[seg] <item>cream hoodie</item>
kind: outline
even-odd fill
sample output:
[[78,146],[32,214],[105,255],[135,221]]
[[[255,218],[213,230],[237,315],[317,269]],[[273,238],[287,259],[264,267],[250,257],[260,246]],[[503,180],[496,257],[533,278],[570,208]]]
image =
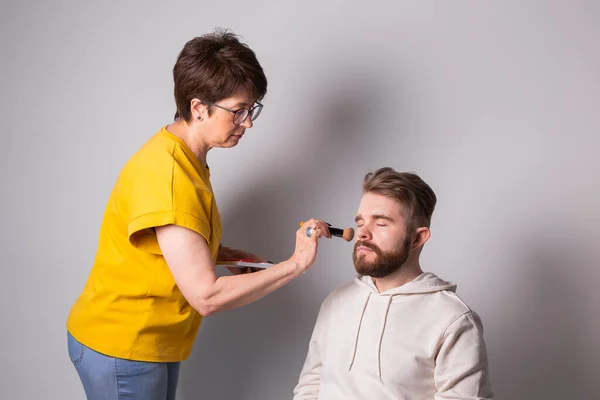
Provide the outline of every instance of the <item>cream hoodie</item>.
[[322,304],[309,345],[309,350],[294,393],[293,400],[359,400],[436,400],[449,399],[474,400],[494,398],[488,374],[487,355],[480,318],[455,293],[456,285],[442,280],[432,273],[423,273],[411,282],[380,294],[370,277],[357,277],[355,281],[339,288],[329,295]]

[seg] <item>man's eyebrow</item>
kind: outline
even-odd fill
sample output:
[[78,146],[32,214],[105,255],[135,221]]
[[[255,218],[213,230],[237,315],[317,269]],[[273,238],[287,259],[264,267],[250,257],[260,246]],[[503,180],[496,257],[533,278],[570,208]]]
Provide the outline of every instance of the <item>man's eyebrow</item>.
[[385,215],[379,214],[374,214],[376,215],[372,215],[373,219],[381,219],[391,222],[395,221],[390,217]]
[[[394,219],[388,216],[381,214],[375,214],[370,216],[375,220],[380,219],[385,220],[390,222],[394,222]],[[355,217],[355,222],[357,222],[364,219],[363,218],[360,214]]]

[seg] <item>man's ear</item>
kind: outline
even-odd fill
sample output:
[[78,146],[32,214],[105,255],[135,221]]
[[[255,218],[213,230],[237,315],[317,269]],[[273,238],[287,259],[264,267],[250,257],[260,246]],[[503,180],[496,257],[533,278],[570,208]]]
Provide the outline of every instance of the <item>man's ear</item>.
[[427,242],[431,235],[430,229],[427,227],[420,227],[415,230],[412,246],[413,250],[421,247]]

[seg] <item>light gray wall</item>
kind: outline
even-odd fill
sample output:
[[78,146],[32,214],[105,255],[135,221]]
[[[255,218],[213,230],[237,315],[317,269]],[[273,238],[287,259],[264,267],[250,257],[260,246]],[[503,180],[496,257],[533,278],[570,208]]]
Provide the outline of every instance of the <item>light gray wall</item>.
[[[121,166],[150,135],[173,118],[171,67],[186,40],[220,25],[244,36],[265,68],[270,83],[262,116],[236,149],[214,151],[208,156],[225,227],[224,241],[279,261],[291,255],[297,222],[315,215],[339,226],[351,226],[359,200],[361,179],[367,171],[384,165],[417,172],[435,189],[440,201],[433,220],[433,235],[423,254],[424,268],[458,284],[458,292],[482,317],[490,354],[492,378],[498,399],[593,399],[600,365],[599,216],[600,46],[600,3],[592,1],[390,1],[348,2],[319,0],[285,1],[169,2],[47,2],[37,1],[4,1],[0,7],[1,235],[0,305],[2,324],[0,347],[0,399],[83,399],[83,392],[66,352],[65,319],[89,272],[105,203]],[[352,278],[351,245],[334,239],[322,244],[316,267],[284,289],[248,307],[205,319],[192,358],[183,365],[178,399],[291,399],[319,304],[331,290]]]

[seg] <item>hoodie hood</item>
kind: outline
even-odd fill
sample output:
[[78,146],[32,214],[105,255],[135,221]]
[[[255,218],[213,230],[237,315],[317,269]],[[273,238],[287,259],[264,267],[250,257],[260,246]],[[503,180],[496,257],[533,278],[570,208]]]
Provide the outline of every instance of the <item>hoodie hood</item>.
[[365,292],[365,301],[359,321],[355,340],[353,353],[350,361],[349,370],[351,370],[355,360],[359,341],[363,318],[372,296],[387,297],[387,306],[385,312],[384,321],[381,330],[379,341],[377,359],[379,379],[383,384],[381,366],[381,349],[389,312],[389,310],[393,302],[393,298],[399,296],[421,294],[425,295],[445,290],[455,292],[457,285],[453,283],[443,280],[432,273],[423,273],[412,281],[400,286],[381,293],[378,290],[373,280],[370,276],[356,276],[355,283]]
[[373,280],[370,276],[358,276],[355,278],[355,282],[370,293],[385,296],[406,295],[431,293],[446,290],[455,292],[457,285],[451,282],[445,281],[434,274],[429,272],[424,272],[412,281],[400,286],[381,293],[378,290]]

